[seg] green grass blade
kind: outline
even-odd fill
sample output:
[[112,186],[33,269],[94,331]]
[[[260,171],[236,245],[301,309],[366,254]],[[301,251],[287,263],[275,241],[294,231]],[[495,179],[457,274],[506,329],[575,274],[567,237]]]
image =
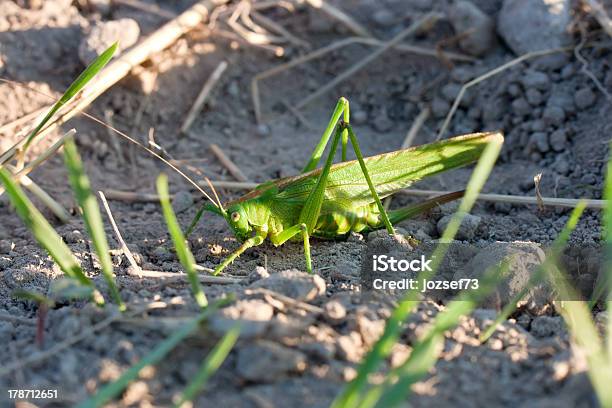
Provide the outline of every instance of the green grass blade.
[[208,302],[204,292],[200,284],[197,272],[195,269],[195,260],[188,246],[170,202],[168,186],[168,180],[166,174],[161,174],[157,180],[157,188],[162,208],[163,214],[167,224],[169,232],[174,243],[177,255],[188,276],[194,297],[199,306],[203,308],[207,306]]
[[83,212],[83,217],[87,231],[92,241],[100,262],[102,273],[108,285],[112,295],[120,310],[124,311],[126,307],[121,298],[113,274],[113,267],[110,255],[108,242],[105,234],[101,215],[97,200],[92,193],[89,180],[84,170],[82,162],[75,143],[73,139],[69,137],[64,144],[64,155],[65,161],[69,174],[69,178],[77,201]]
[[[344,389],[332,404],[332,408],[345,408],[357,406],[360,396],[367,385],[368,376],[378,368],[383,359],[387,357],[398,338],[402,324],[419,302],[419,294],[415,291],[409,291],[393,311],[386,324],[382,335],[361,363],[357,375]],[[503,139],[494,137],[484,150],[473,172],[460,205],[458,211],[452,218],[443,234],[442,240],[450,241],[455,235],[465,214],[471,209],[490,173],[502,147]],[[445,254],[444,246],[438,246],[434,252],[434,256],[432,264],[432,272],[420,273],[417,279],[421,281],[434,274],[439,266]]]
[[[0,178],[18,214],[26,226],[32,233],[37,241],[49,254],[67,276],[76,280],[84,285],[93,286],[92,282],[83,272],[77,260],[71,251],[40,212],[36,208],[6,170],[0,168]],[[94,291],[94,300],[99,304],[103,304],[104,300],[98,291]]]
[[195,377],[186,388],[183,392],[179,400],[174,406],[178,408],[185,408],[192,405],[189,405],[205,385],[208,380],[218,369],[224,361],[238,339],[240,332],[240,327],[236,326],[226,333],[220,341],[216,345],[204,361]]
[[612,366],[612,158],[607,163],[606,175],[604,189],[604,198],[606,201],[606,205],[603,216],[605,249],[604,258],[604,278],[601,284],[602,289],[607,290],[607,298],[606,307],[608,315],[607,330],[607,352],[610,366]]
[[110,61],[117,48],[117,43],[116,42],[101,54],[90,64],[86,68],[69,87],[58,101],[53,106],[47,114],[37,125],[27,137],[23,150],[25,152],[35,138],[45,125],[61,107],[67,103]]
[[493,291],[502,276],[507,273],[509,265],[505,263],[487,271],[481,280],[479,289],[462,292],[456,299],[449,303],[446,310],[437,315],[432,326],[419,342],[415,344],[412,352],[407,360],[400,366],[391,371],[384,383],[371,388],[366,394],[358,408],[368,408],[375,407],[380,408],[393,407],[403,402],[410,392],[411,385],[423,378],[435,364],[444,343],[444,332],[454,327],[462,316],[470,314],[479,303],[483,299]]
[[102,388],[97,394],[76,406],[79,408],[90,408],[101,407],[122,393],[124,389],[128,386],[130,382],[137,378],[139,373],[145,366],[157,364],[182,341],[193,332],[197,329],[201,322],[208,318],[215,311],[233,299],[224,299],[213,304],[204,310],[196,317],[159,344],[149,353],[138,362],[121,375],[118,379]]
[[539,266],[535,272],[530,278],[526,286],[510,300],[498,315],[495,320],[483,333],[479,338],[479,342],[486,342],[495,331],[497,327],[501,322],[506,320],[516,309],[516,305],[527,293],[532,287],[538,284],[545,278],[547,269],[558,260],[560,253],[565,246],[571,233],[575,228],[586,206],[586,201],[580,201],[573,210],[568,221],[552,245],[543,264]]

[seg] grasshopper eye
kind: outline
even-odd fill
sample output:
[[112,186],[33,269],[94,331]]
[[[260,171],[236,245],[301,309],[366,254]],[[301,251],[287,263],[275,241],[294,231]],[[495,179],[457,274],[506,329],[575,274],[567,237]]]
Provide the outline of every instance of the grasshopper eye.
[[234,212],[231,214],[231,218],[233,222],[238,222],[240,218],[240,214],[238,212]]

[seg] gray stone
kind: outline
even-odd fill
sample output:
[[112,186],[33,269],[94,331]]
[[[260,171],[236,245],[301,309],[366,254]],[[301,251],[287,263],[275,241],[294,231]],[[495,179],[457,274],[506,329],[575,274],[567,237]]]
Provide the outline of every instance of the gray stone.
[[530,70],[525,73],[521,79],[521,83],[526,90],[533,88],[543,91],[549,90],[551,84],[550,79],[546,73],[540,71],[536,71]]
[[449,111],[450,107],[450,104],[445,100],[440,97],[435,96],[432,101],[431,106],[432,114],[437,118],[441,118],[446,116]]
[[226,333],[239,322],[241,326],[240,338],[252,338],[261,335],[267,331],[269,327],[270,321],[273,317],[274,311],[272,306],[263,300],[255,299],[250,300],[241,300],[232,305],[222,309],[210,318],[209,323],[210,329],[216,334],[221,336]]
[[450,22],[454,29],[456,34],[468,33],[459,41],[460,47],[466,52],[476,56],[480,56],[484,54],[494,46],[495,42],[494,22],[489,16],[482,12],[479,8],[469,1],[457,1],[450,7],[448,15]]
[[194,202],[192,194],[188,191],[184,190],[180,190],[175,194],[172,202],[172,206],[174,210],[174,212],[178,214],[183,212],[190,208]]
[[357,109],[353,111],[352,110],[350,119],[352,123],[356,125],[360,125],[366,123],[368,118],[368,115],[366,111],[358,109]]
[[571,9],[569,0],[504,0],[503,6],[498,16],[497,27],[498,33],[515,54],[520,55],[528,52],[546,49],[561,47],[570,43],[571,39],[566,29],[571,19]]
[[515,296],[523,290],[530,287],[527,294],[523,299],[529,307],[537,308],[548,301],[551,295],[549,291],[544,284],[533,286],[528,282],[536,270],[545,261],[545,254],[538,244],[530,242],[496,242],[485,247],[462,268],[455,273],[454,280],[465,278],[472,279],[478,279],[483,277],[488,269],[501,266],[506,261],[508,265],[508,270],[504,278],[497,285],[495,292],[482,303],[482,308],[494,308],[508,304]]
[[327,321],[333,324],[339,323],[343,321],[346,316],[346,309],[342,303],[337,300],[331,300],[325,304],[323,308],[324,312],[324,316]]
[[258,124],[256,128],[256,132],[257,136],[262,137],[266,137],[270,135],[271,131],[269,125],[265,124]]
[[548,337],[562,333],[565,326],[562,317],[558,316],[537,316],[532,320],[531,325],[531,334],[537,337]]
[[536,148],[536,149],[542,153],[549,152],[550,148],[548,141],[548,136],[546,133],[542,132],[536,132],[531,135],[530,140],[530,144]]
[[250,273],[247,278],[248,284],[252,283],[261,279],[269,278],[270,276],[269,272],[263,267],[259,266],[257,266],[255,270]]
[[265,288],[293,298],[297,300],[309,301],[325,293],[326,289],[326,282],[319,276],[314,274],[310,274],[293,269],[273,274],[268,278],[259,280],[250,285],[251,288]]
[[567,54],[563,53],[555,53],[548,55],[544,56],[534,59],[530,66],[535,68],[549,71],[553,71],[562,69],[566,67],[569,62],[569,58]]
[[535,106],[541,105],[544,100],[544,97],[541,92],[534,88],[530,88],[526,91],[525,96],[530,105]]
[[237,358],[236,369],[238,374],[245,380],[255,382],[273,382],[281,379],[292,373],[299,373],[305,371],[307,358],[302,352],[288,348],[276,343],[268,341],[260,340],[246,347],[239,349]]
[[[478,227],[481,221],[481,217],[466,213],[459,228],[455,237],[460,240],[469,240],[473,238]],[[437,227],[438,232],[441,236],[448,225],[453,216],[452,214],[448,214],[443,217],[437,222]]]
[[578,90],[574,95],[574,100],[575,104],[578,109],[582,110],[586,109],[590,107],[595,103],[596,99],[596,95],[590,88],[586,87]]
[[562,151],[565,149],[567,142],[567,131],[564,129],[558,129],[551,134],[549,139],[550,145],[552,149],[558,152]]
[[0,240],[0,254],[7,254],[13,250],[14,244],[9,240]]
[[447,84],[443,86],[441,90],[441,94],[445,100],[451,103],[455,100],[460,91],[461,87],[462,86],[456,83],[447,83]]
[[566,119],[565,112],[562,107],[556,106],[547,106],[544,111],[542,117],[545,122],[550,125],[554,125],[558,126],[564,123],[565,119]]
[[138,24],[134,19],[125,18],[117,20],[102,22],[100,21],[95,24],[81,42],[79,46],[79,57],[82,63],[86,65],[90,63],[99,55],[114,43],[119,41],[118,50],[115,55],[119,55],[121,51],[125,50],[135,44],[138,40],[140,33],[140,29]]
[[381,8],[372,15],[372,19],[378,26],[383,27],[387,27],[391,25],[395,22],[395,17],[393,13],[387,9]]
[[512,102],[512,108],[514,113],[521,116],[525,116],[529,114],[532,110],[532,108],[529,104],[524,98],[521,97],[516,99]]

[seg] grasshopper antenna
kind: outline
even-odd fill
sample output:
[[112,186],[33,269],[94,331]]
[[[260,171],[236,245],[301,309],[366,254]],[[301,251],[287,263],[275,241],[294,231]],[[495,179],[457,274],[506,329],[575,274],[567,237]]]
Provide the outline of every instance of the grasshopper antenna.
[[[192,185],[217,208],[223,213],[225,213],[217,194],[209,180],[207,179],[208,184],[212,189],[217,199],[217,203],[192,179],[176,166],[155,152],[136,140],[125,133],[108,124],[94,116],[83,111],[79,112],[79,113],[91,120],[111,130],[124,138],[130,142],[138,146],[153,156],[161,161],[175,171]],[[45,93],[15,81],[9,80],[4,78],[0,78],[0,82],[3,82],[32,91],[51,99],[55,99],[54,97]]]
[[208,177],[204,176],[204,178],[206,182],[209,186],[213,192],[214,195],[217,201],[218,207],[219,209],[222,213],[225,218],[226,216],[226,212],[222,205],[216,190],[214,186]]

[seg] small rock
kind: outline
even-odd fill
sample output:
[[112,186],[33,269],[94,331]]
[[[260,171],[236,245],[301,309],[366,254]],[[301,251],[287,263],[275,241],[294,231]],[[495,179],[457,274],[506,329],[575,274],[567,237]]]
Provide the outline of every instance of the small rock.
[[86,65],[90,63],[99,55],[114,43],[119,41],[117,56],[122,51],[134,45],[138,40],[140,33],[140,29],[138,24],[134,19],[125,18],[117,20],[104,22],[99,21],[92,27],[88,34],[84,37],[79,46],[79,57],[82,63]]
[[346,309],[342,303],[337,300],[331,300],[325,304],[323,308],[324,310],[324,316],[327,321],[334,324],[344,321],[343,320],[346,316]]
[[561,47],[568,44],[571,40],[567,27],[571,19],[571,9],[569,0],[504,0],[502,8],[498,16],[497,29],[499,34],[517,56],[528,52]]
[[433,98],[431,105],[432,114],[433,114],[435,118],[441,118],[446,116],[449,111],[450,107],[450,104],[445,100],[440,97],[437,97],[437,96]]
[[9,240],[0,240],[0,254],[7,254],[13,250],[14,246],[14,244]]
[[308,301],[313,299],[325,293],[326,289],[326,282],[319,276],[314,274],[310,274],[293,269],[282,271],[272,275],[268,278],[259,280],[249,286],[255,288],[262,287],[293,298],[297,300]]
[[365,315],[359,314],[356,319],[357,327],[361,335],[364,345],[369,347],[373,345],[380,337],[384,331],[385,323],[384,319],[376,320],[372,320],[368,319]]
[[270,135],[271,131],[270,132],[270,127],[266,124],[258,124],[256,128],[256,133],[258,137],[266,137]]
[[261,279],[265,279],[270,277],[270,275],[268,271],[263,267],[259,266],[257,266],[254,271],[253,271],[249,274],[247,278],[247,282],[250,284]]
[[174,195],[174,197],[172,201],[172,205],[174,212],[178,214],[183,212],[192,207],[194,202],[192,194],[189,191],[181,190]]
[[272,306],[263,300],[257,299],[241,300],[232,305],[222,309],[210,318],[210,327],[212,331],[221,336],[228,332],[238,321],[241,325],[240,337],[245,338],[251,338],[261,335],[268,330],[270,320],[273,318],[274,310]]
[[382,133],[387,132],[393,128],[393,121],[389,119],[389,118],[385,110],[383,110],[377,114],[372,122],[373,128],[377,131]]
[[533,106],[537,106],[541,104],[544,100],[544,97],[541,92],[534,88],[530,88],[526,91],[525,96],[528,102]]
[[562,334],[564,327],[564,323],[562,317],[558,316],[537,316],[532,320],[531,325],[531,334],[537,337],[549,337],[555,335]]
[[175,258],[174,254],[164,246],[158,246],[153,250],[152,254],[156,259],[159,262],[165,262],[174,260]]
[[[489,268],[500,266],[505,261],[508,265],[508,270],[502,282],[498,283],[496,291],[482,303],[482,307],[489,308],[494,308],[508,304],[518,293],[528,287],[530,278],[545,259],[545,255],[538,244],[529,242],[496,242],[484,248],[461,269],[455,273],[454,279],[468,278],[472,279],[481,278]],[[548,301],[549,293],[543,285],[539,285],[530,289],[524,300],[528,301],[527,306],[537,308]]]
[[302,352],[288,348],[276,343],[268,341],[261,340],[244,348],[239,349],[237,358],[236,369],[239,375],[247,381],[258,382],[273,382],[281,379],[292,373],[296,373],[303,372],[306,367],[306,357]]
[[522,84],[526,90],[533,88],[543,91],[547,91],[550,87],[551,83],[549,78],[547,74],[543,72],[530,70],[526,72],[524,76],[520,79]]
[[[466,213],[459,228],[456,235],[456,239],[461,240],[469,240],[473,238],[478,227],[481,221],[481,217]],[[451,220],[453,215],[449,214],[450,215],[446,215],[439,220],[437,224],[437,228],[438,232],[441,236]]]
[[582,110],[586,109],[590,107],[595,103],[596,99],[596,95],[590,88],[586,87],[578,90],[574,95],[574,100],[575,104],[578,109]]
[[549,106],[545,108],[545,109],[542,115],[543,120],[550,125],[554,125],[558,126],[564,123],[566,117],[565,112],[562,107],[556,106]]
[[550,139],[549,141],[551,146],[554,151],[560,152],[564,150],[566,146],[568,138],[567,137],[567,131],[564,129],[557,129],[550,135]]
[[559,70],[564,68],[568,65],[569,61],[568,55],[565,53],[556,53],[544,56],[534,59],[531,66],[537,69],[552,71]]
[[358,332],[353,331],[348,334],[350,335],[345,335],[338,337],[337,342],[337,352],[339,357],[345,360],[350,362],[357,363],[361,361],[362,353],[362,339]]
[[525,116],[532,112],[532,108],[529,104],[524,98],[521,97],[516,99],[512,102],[512,108],[514,113],[520,116]]
[[450,103],[454,102],[461,89],[461,85],[454,83],[450,82],[443,86],[440,92],[444,99]]
[[548,136],[546,133],[542,132],[535,132],[537,133],[533,133],[530,139],[530,145],[534,146],[539,151],[542,153],[549,152],[550,148],[548,141]]
[[352,123],[356,125],[360,125],[366,123],[368,118],[368,115],[366,111],[358,109],[355,110],[351,112],[351,116],[350,118]]
[[391,25],[395,22],[395,17],[393,13],[387,9],[381,8],[372,15],[372,19],[378,26],[383,27],[387,27]]
[[450,7],[448,15],[450,22],[453,27],[456,34],[468,32],[459,42],[460,47],[466,52],[472,55],[481,56],[493,47],[495,43],[495,39],[494,24],[492,19],[471,2],[467,1],[458,1]]

